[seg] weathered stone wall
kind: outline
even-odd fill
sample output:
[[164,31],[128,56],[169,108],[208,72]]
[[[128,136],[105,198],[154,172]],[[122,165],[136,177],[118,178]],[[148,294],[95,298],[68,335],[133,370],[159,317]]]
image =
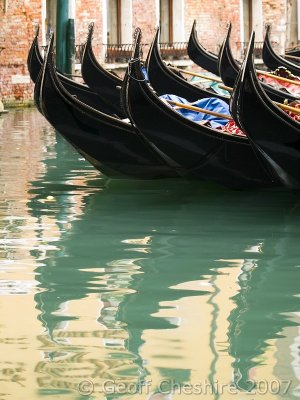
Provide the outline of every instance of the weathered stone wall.
[[282,54],[284,51],[285,46],[286,30],[286,22],[288,22],[286,19],[287,4],[286,0],[265,0],[263,3],[263,10],[264,24],[270,24],[272,28],[271,31],[271,41],[277,42],[275,46],[274,44],[274,49]]
[[102,43],[102,25],[103,21],[102,14],[102,1],[88,0],[76,0],[76,30],[75,34],[76,38],[76,43],[83,43],[86,38],[88,30],[88,25],[92,22],[96,23],[95,24],[95,40],[100,43]]
[[29,78],[26,62],[29,48],[34,35],[36,24],[41,23],[41,0],[24,1],[20,0],[8,1],[8,7],[5,13],[4,4],[0,9],[0,47],[5,47],[0,56],[0,96],[6,104],[13,103],[22,105],[32,102],[33,86]]
[[240,41],[240,0],[233,0],[229,2],[222,2],[215,0],[203,2],[200,2],[196,0],[186,0],[185,30],[188,39],[194,19],[197,21],[197,29],[199,40],[205,48],[215,53],[217,53],[226,33],[228,23],[230,20],[233,26],[231,42],[233,51],[236,52],[237,49],[236,42]]
[[102,56],[103,30],[102,5],[102,1],[90,0],[76,0],[76,13],[75,32],[76,44],[83,44],[86,39],[88,31],[88,27],[91,22],[94,22],[95,25],[94,30],[93,45],[94,51],[97,56]]
[[133,32],[136,27],[140,27],[143,35],[142,40],[143,43],[151,43],[153,38],[158,19],[157,12],[155,5],[155,0],[151,0],[146,1],[142,0],[132,0],[133,14]]

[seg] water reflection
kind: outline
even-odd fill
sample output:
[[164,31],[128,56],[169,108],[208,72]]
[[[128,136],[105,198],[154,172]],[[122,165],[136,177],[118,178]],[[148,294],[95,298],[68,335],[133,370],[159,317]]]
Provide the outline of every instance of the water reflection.
[[[92,382],[91,398],[145,399],[150,392],[171,391],[171,398],[199,398],[200,384],[203,399],[249,398],[247,392],[255,381],[280,382],[292,380],[287,397],[296,399],[299,382],[299,293],[297,276],[298,268],[299,209],[300,195],[293,193],[233,192],[202,184],[176,181],[153,182],[107,181],[84,162],[33,113],[11,118],[14,144],[6,127],[2,132],[5,142],[10,141],[11,149],[1,152],[1,182],[4,188],[1,199],[1,253],[2,264],[1,305],[2,310],[15,309],[14,314],[5,311],[0,330],[0,378],[5,384],[1,397],[39,398],[46,395],[58,399],[74,399],[88,393],[89,387],[79,386],[83,382]],[[270,398],[272,393],[261,390],[254,398]],[[6,183],[13,175],[21,184],[10,186]],[[29,134],[30,117],[36,127]],[[179,387],[190,383],[190,392]],[[279,398],[287,398],[281,391]]]
[[[296,276],[299,265],[299,253],[297,249],[297,244],[299,236],[299,226],[294,219],[298,214],[298,209],[291,208],[282,218],[282,224],[278,224],[272,233],[272,237],[265,237],[262,243],[261,254],[255,268],[243,270],[239,278],[240,291],[235,297],[236,308],[230,316],[231,326],[229,332],[230,340],[230,353],[235,357],[234,368],[236,382],[242,389],[247,390],[253,385],[252,381],[262,374],[257,367],[267,364],[275,341],[280,345],[280,339],[292,334],[298,336],[299,316],[299,303],[296,299],[299,295],[299,284]],[[285,350],[287,359],[290,352],[287,346]],[[298,379],[290,386],[297,387]],[[299,363],[299,354],[296,358]],[[276,358],[277,354],[272,355]]]

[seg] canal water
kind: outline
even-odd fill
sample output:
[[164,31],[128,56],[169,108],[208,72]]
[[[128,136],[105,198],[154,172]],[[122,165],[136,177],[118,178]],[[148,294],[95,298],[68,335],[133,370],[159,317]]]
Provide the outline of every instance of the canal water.
[[35,109],[11,111],[0,119],[0,394],[0,400],[39,399],[150,399],[160,400],[183,399],[296,399],[300,397],[300,250],[300,194],[291,192],[233,191],[200,182],[109,180],[95,170],[55,132]]

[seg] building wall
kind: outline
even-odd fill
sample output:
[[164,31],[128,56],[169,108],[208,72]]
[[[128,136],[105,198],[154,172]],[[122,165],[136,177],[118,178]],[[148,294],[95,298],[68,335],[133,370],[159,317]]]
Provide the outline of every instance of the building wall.
[[286,29],[287,15],[286,16],[287,8],[287,0],[268,0],[263,2],[263,6],[264,24],[271,24],[272,29],[271,32],[271,40],[278,44],[273,48],[282,54],[285,48]]
[[137,27],[141,28],[142,32],[142,43],[151,43],[154,35],[155,29],[158,23],[158,13],[159,11],[155,0],[150,0],[146,1],[142,0],[132,0],[133,16],[133,31]]
[[103,32],[102,28],[103,24],[102,12],[103,6],[103,0],[96,1],[94,0],[76,0],[76,25],[75,23],[76,30],[75,35],[76,39],[76,43],[80,44],[85,42],[88,31],[88,27],[91,22],[95,22],[95,33],[93,42],[98,46],[103,43]]
[[215,53],[217,53],[226,33],[227,24],[230,20],[233,26],[232,33],[232,47],[234,52],[236,49],[236,42],[240,40],[240,4],[239,0],[232,0],[229,2],[222,2],[215,0],[199,2],[198,0],[186,0],[185,13],[185,25],[186,39],[187,41],[195,18],[197,22],[197,31],[200,42],[209,50]]
[[4,99],[6,104],[11,103],[15,103],[22,104],[26,103],[32,99],[33,90],[33,86],[29,79],[26,62],[28,52],[35,30],[36,24],[41,22],[41,0],[24,1],[20,0],[8,1],[8,7],[5,13],[4,4],[0,5],[0,47],[6,47],[0,54],[0,98]]
[[75,32],[75,39],[76,45],[84,44],[88,33],[88,28],[90,23],[93,22],[94,24],[93,49],[97,57],[102,57],[102,43],[104,42],[103,33],[103,20],[102,16],[103,12],[103,2],[106,0],[76,0],[76,6],[75,13],[76,11]]

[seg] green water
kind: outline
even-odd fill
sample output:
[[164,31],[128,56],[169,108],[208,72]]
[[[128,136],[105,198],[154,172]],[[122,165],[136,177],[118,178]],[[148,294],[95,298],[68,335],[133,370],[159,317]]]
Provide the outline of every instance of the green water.
[[148,399],[260,399],[296,399],[300,397],[300,321],[299,286],[300,193],[251,191],[245,192],[231,191],[199,182],[170,181],[113,181],[105,178],[79,156],[47,123],[35,110],[12,111],[0,120],[0,399]]

